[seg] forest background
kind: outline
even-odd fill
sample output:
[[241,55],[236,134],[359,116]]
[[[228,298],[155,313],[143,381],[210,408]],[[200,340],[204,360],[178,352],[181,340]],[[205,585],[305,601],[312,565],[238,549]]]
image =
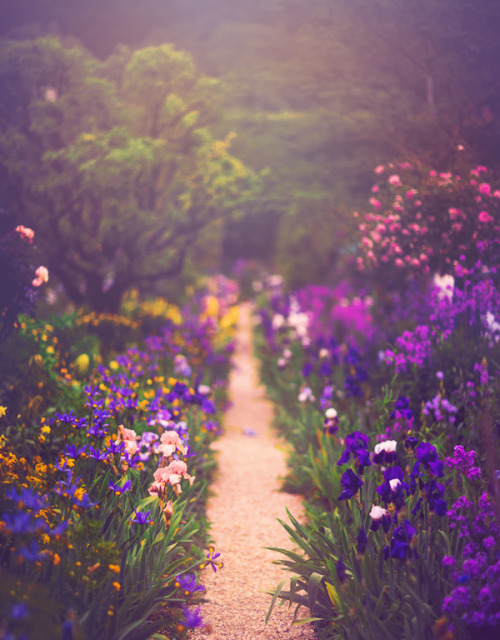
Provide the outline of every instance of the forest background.
[[[458,147],[465,159],[497,169],[500,163],[500,6],[496,0],[418,0],[145,0],[67,1],[59,0],[21,0],[3,3],[1,11],[3,106],[0,115],[3,134],[10,126],[20,106],[9,104],[6,95],[18,100],[21,77],[6,79],[5,68],[13,62],[8,53],[13,42],[48,36],[61,38],[61,53],[75,47],[85,47],[83,67],[89,78],[103,78],[102,65],[114,83],[133,51],[169,43],[188,54],[177,68],[195,68],[205,82],[193,99],[203,104],[189,132],[202,125],[209,128],[212,141],[225,141],[219,174],[232,175],[222,197],[205,204],[203,223],[191,234],[180,228],[161,245],[166,275],[184,271],[185,281],[196,273],[230,269],[238,258],[258,259],[271,269],[279,267],[291,288],[310,282],[332,282],[355,252],[357,222],[352,211],[366,209],[375,166],[381,162],[418,159],[438,170],[448,170],[456,160]],[[4,144],[0,167],[1,207],[17,222],[29,223],[37,230],[39,249],[51,255],[50,273],[64,279],[63,269],[57,269],[75,234],[69,228],[58,242],[41,221],[41,209],[33,208],[28,186],[14,179],[12,146]],[[75,179],[67,162],[84,161],[69,131],[56,145],[67,182]],[[137,243],[137,221],[119,205],[123,232],[122,247],[134,242],[143,260],[150,255],[147,243]],[[116,309],[123,290],[112,303],[103,276],[100,283],[85,282],[86,292],[95,287],[98,294],[76,301],[104,311],[102,292]],[[152,150],[108,137],[105,143],[127,149],[126,162],[138,168]],[[147,270],[127,275],[121,288],[136,286],[154,290],[162,280]],[[38,200],[54,186],[31,151],[30,185],[39,181]],[[143,100],[150,97],[140,66],[129,80]],[[108,161],[99,167],[100,185],[109,183]],[[37,137],[46,137],[50,119],[43,114]],[[81,112],[90,112],[93,97],[87,90]],[[130,173],[121,172],[117,189],[130,181]],[[77,280],[65,284],[66,292],[83,288]],[[132,132],[144,141],[147,130]],[[207,165],[198,164],[196,171],[206,173]],[[95,265],[95,253],[86,257]]]

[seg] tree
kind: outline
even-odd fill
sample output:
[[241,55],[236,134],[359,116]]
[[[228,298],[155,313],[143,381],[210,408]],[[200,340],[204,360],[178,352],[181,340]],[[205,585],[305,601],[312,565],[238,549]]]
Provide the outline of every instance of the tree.
[[25,220],[37,228],[39,244],[51,273],[59,279],[73,303],[86,304],[99,311],[116,311],[125,292],[135,286],[146,292],[163,279],[178,275],[201,230],[233,212],[255,186],[254,176],[229,151],[232,135],[214,141],[209,131],[216,81],[198,74],[190,56],[168,44],[132,52],[122,46],[102,64],[81,48],[64,46],[58,39],[46,38],[32,41],[4,41],[0,49],[0,122],[4,132],[0,137],[0,161],[10,203]]

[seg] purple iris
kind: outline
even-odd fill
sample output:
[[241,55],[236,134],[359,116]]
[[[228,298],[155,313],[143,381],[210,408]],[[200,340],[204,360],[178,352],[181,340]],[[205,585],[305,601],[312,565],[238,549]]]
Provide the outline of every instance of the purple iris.
[[416,535],[416,530],[409,521],[405,519],[403,525],[395,528],[391,542],[390,549],[390,557],[402,560],[406,559],[411,553],[411,545],[413,540]]
[[342,559],[340,558],[339,558],[336,565],[336,571],[338,579],[341,584],[345,581],[346,577],[346,566]]
[[191,610],[186,606],[184,606],[183,609],[185,620],[183,624],[186,627],[190,629],[197,628],[204,626],[203,620],[200,612],[201,608],[199,605],[195,610]]
[[68,444],[64,450],[64,455],[69,458],[76,459],[86,452],[87,448],[87,445],[83,445],[82,447],[78,447],[74,444]]
[[128,481],[124,483],[121,487],[115,484],[114,482],[110,481],[108,487],[110,489],[117,495],[120,495],[130,490],[131,486],[131,482],[129,479]]
[[55,415],[58,421],[63,423],[66,424],[71,424],[77,420],[77,417],[73,412],[72,409],[69,413],[65,414],[57,413],[56,411]]
[[345,443],[345,449],[337,463],[340,466],[344,464],[350,460],[352,454],[356,460],[360,475],[363,475],[364,467],[372,465],[367,448],[369,441],[368,436],[356,430],[355,432],[346,436]]
[[415,477],[420,474],[420,465],[423,465],[425,470],[432,473],[434,476],[443,477],[444,473],[443,468],[444,467],[443,463],[439,458],[435,447],[429,443],[423,442],[416,447],[415,452],[416,461],[413,468],[411,475]]
[[176,587],[182,589],[186,594],[194,593],[200,591],[205,591],[205,587],[202,585],[196,583],[196,578],[195,574],[176,575]]
[[152,522],[149,518],[151,511],[152,510],[148,510],[146,513],[142,512],[141,512],[134,508],[135,516],[136,517],[132,519],[131,518],[130,523],[134,523],[142,525],[146,525],[151,523]]
[[344,500],[349,499],[355,496],[359,489],[364,483],[351,469],[347,469],[342,476],[341,480],[341,484],[343,488],[342,492],[338,499],[340,501]]
[[376,490],[386,504],[393,503],[398,511],[401,509],[405,502],[406,497],[404,496],[410,494],[410,489],[409,484],[403,481],[404,475],[400,467],[398,466],[387,468],[384,474],[384,483],[378,487]]

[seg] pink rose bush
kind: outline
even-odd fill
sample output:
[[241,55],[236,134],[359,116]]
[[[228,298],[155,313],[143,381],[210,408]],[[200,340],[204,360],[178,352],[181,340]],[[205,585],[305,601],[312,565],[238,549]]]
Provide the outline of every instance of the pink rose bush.
[[464,174],[449,172],[428,171],[419,163],[411,164],[406,162],[398,165],[391,164],[378,166],[375,170],[377,181],[372,190],[377,196],[368,198],[372,209],[366,213],[363,221],[359,226],[361,256],[357,259],[360,270],[371,270],[402,275],[416,274],[454,273],[455,266],[462,258],[462,266],[470,268],[480,259],[489,267],[495,266],[499,256],[500,218],[500,182],[484,166],[478,166]]

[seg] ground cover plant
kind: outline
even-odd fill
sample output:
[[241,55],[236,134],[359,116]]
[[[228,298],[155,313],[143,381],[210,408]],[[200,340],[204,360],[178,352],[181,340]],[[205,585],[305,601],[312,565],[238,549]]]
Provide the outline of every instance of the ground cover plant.
[[262,362],[262,377],[277,407],[277,426],[290,442],[289,471],[284,483],[307,497],[307,522],[302,524],[292,517],[283,524],[297,548],[291,551],[280,549],[282,565],[293,574],[287,586],[283,580],[274,593],[271,610],[277,602],[308,606],[321,638],[444,638],[497,637],[500,630],[499,465],[499,338],[500,298],[498,290],[499,191],[494,177],[483,167],[440,173],[406,163],[376,167],[377,182],[372,189],[371,210],[360,222],[360,246],[357,261],[364,277],[332,287],[307,287],[291,293],[284,292],[279,277],[268,278],[260,297],[257,351]]
[[[191,307],[179,308],[160,299],[140,305],[129,300],[124,316],[75,312],[43,320],[21,315],[19,333],[11,337],[24,367],[9,389],[3,389],[0,449],[0,563],[1,579],[0,615],[2,628],[9,638],[83,637],[126,639],[181,637],[187,629],[204,624],[192,600],[205,591],[197,578],[199,570],[209,564],[215,571],[223,565],[210,542],[203,508],[210,474],[215,463],[209,446],[220,431],[219,416],[227,401],[225,393],[236,313],[234,286],[218,277],[203,294],[193,295]],[[121,344],[124,328],[135,341],[121,352],[112,349],[113,338]],[[107,350],[100,347],[100,341],[108,338]],[[141,337],[144,326],[152,331]]]

